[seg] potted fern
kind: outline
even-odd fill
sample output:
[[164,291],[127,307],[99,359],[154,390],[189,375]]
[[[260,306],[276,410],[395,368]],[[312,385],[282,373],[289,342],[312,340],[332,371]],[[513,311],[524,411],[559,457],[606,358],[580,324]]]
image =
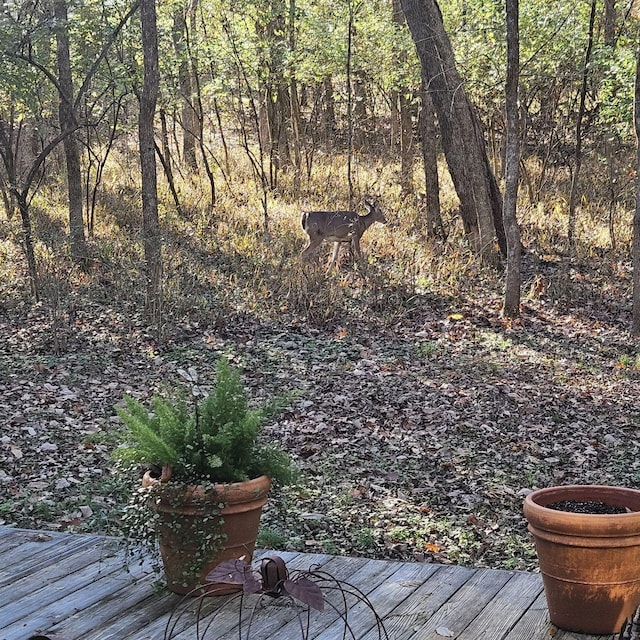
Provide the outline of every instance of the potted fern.
[[[251,409],[238,370],[231,367],[226,359],[219,359],[216,368],[215,390],[208,395],[201,394],[194,369],[179,372],[192,384],[192,399],[188,400],[183,396],[153,396],[150,410],[133,398],[125,396],[125,406],[116,410],[126,428],[120,444],[114,454],[116,458],[149,466],[142,480],[142,501],[138,495],[137,505],[151,509],[168,588],[177,593],[199,593],[208,573],[222,561],[243,557],[250,561],[255,545],[261,512],[273,481],[284,484],[292,480],[293,469],[290,459],[281,449],[262,440],[259,435],[264,421],[282,408],[282,398],[258,409]],[[208,584],[206,589],[218,595],[226,590]]]

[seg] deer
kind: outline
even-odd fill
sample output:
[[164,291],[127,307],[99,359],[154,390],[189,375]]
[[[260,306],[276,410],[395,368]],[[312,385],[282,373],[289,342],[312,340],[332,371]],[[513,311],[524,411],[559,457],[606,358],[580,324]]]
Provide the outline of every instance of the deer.
[[375,222],[386,224],[386,219],[378,201],[374,199],[371,201],[365,200],[364,204],[367,214],[363,216],[358,215],[355,211],[302,211],[301,225],[308,236],[308,243],[299,256],[306,262],[324,240],[334,243],[333,253],[327,269],[328,271],[335,264],[342,244],[350,243],[354,254],[358,260],[362,260],[362,252],[360,246],[360,240],[365,231]]

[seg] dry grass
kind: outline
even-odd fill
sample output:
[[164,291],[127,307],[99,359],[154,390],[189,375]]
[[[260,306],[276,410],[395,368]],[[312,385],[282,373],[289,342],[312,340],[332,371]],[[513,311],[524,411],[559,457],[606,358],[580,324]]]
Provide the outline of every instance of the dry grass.
[[[315,264],[302,265],[297,257],[305,241],[298,214],[302,208],[346,208],[347,194],[344,156],[318,156],[310,179],[303,177],[296,195],[293,170],[280,173],[278,189],[268,195],[268,233],[259,188],[243,155],[232,157],[233,181],[227,183],[218,175],[216,205],[210,209],[208,186],[202,175],[185,175],[177,181],[185,216],[178,216],[166,184],[160,184],[160,213],[164,236],[164,290],[165,314],[172,323],[196,315],[217,327],[237,314],[273,319],[285,316],[317,326],[373,316],[386,325],[411,312],[416,296],[430,294],[450,298],[471,295],[476,287],[500,291],[502,274],[480,271],[462,236],[455,195],[448,172],[441,167],[443,217],[448,234],[446,241],[428,239],[415,198],[403,196],[396,182],[399,168],[395,163],[359,157],[354,172],[357,207],[364,195],[377,195],[390,222],[385,226],[375,224],[362,239],[367,264],[357,267],[350,261],[339,271],[326,275],[323,266],[330,247],[324,246]],[[38,265],[46,292],[44,303],[52,306],[52,317],[62,316],[81,291],[97,299],[141,306],[143,291],[143,258],[140,233],[140,200],[136,162],[116,154],[107,170],[97,211],[95,232],[91,242],[94,269],[87,275],[70,265],[65,233],[64,189],[43,188],[32,203]],[[620,266],[629,260],[631,212],[620,206],[615,212],[617,250],[611,251],[608,208],[603,199],[584,199],[578,217],[576,254],[569,263],[564,258],[567,209],[567,199],[554,191],[537,204],[531,205],[523,188],[519,210],[524,245],[545,263],[566,265],[561,269],[542,269],[524,265],[525,293],[533,287],[539,295],[543,289],[551,299],[572,304],[591,295],[593,280],[610,295],[628,294],[628,269]],[[27,289],[23,259],[16,246],[20,238],[19,220],[4,221],[0,250],[0,269],[6,276],[2,299],[25,300]],[[591,271],[588,282],[569,273]],[[422,179],[416,167],[415,184]]]

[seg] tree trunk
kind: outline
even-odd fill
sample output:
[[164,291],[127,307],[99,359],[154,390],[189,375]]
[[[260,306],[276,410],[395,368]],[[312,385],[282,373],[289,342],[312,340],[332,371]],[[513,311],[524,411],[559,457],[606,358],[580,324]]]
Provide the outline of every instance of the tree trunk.
[[366,86],[362,72],[354,72],[353,65],[354,48],[353,39],[356,34],[355,27],[352,27],[351,76],[351,83],[352,97],[351,102],[352,124],[352,135],[353,147],[359,151],[367,148],[367,136],[370,129],[370,120],[367,111],[367,106],[368,102],[367,95]]
[[[616,178],[616,154],[613,145],[615,138],[615,128],[608,124],[602,134],[608,181],[607,189],[609,197],[609,218],[608,223],[611,247],[615,252],[617,245],[615,230],[615,213],[618,200],[618,181]],[[616,25],[617,21],[616,0],[604,0],[604,45],[610,49],[609,53],[613,54],[616,46]]]
[[428,235],[433,237],[438,236],[444,238],[444,230],[440,211],[439,182],[437,160],[437,141],[433,103],[429,92],[426,88],[426,83],[423,77],[423,84],[421,93],[422,105],[419,120],[419,125],[425,181],[425,195],[427,230]]
[[633,301],[632,324],[632,332],[634,336],[640,336],[640,47],[638,47],[636,58],[636,69],[634,103],[634,123],[637,142],[636,165],[636,198],[633,222],[632,265],[633,275]]
[[395,156],[399,147],[400,116],[399,105],[399,93],[396,89],[390,92],[390,123],[389,128],[390,138],[389,145],[392,155]]
[[[411,101],[408,97],[411,91],[403,85],[397,93],[399,120],[400,156],[401,160],[400,183],[402,196],[406,196],[413,193],[413,175],[414,157]],[[393,12],[393,23],[403,26],[406,22],[400,5],[400,0],[393,0],[392,4]],[[406,66],[406,52],[400,51],[397,55],[400,66]]]
[[464,90],[464,84],[456,68],[452,48],[444,27],[440,10],[436,0],[401,0],[401,4],[422,65],[423,74],[426,78],[440,126],[443,146],[449,168],[460,202],[460,207],[464,228],[474,251],[485,264],[498,265],[499,257],[495,247],[496,237],[502,254],[507,253],[502,220],[502,198],[488,160],[485,143],[479,119]]
[[270,9],[266,22],[256,21],[256,30],[264,45],[264,54],[259,62],[264,71],[264,85],[261,89],[264,103],[267,128],[263,137],[263,146],[268,151],[269,161],[269,186],[276,189],[280,170],[290,164],[288,128],[291,103],[287,83],[284,78],[286,61],[285,55],[290,42],[286,42],[287,32],[287,21],[290,11],[282,0],[273,0],[269,3]]
[[504,316],[511,318],[520,316],[521,263],[521,247],[520,232],[516,216],[519,172],[519,140],[518,95],[519,73],[519,0],[506,0],[507,44],[507,74],[505,92],[507,131],[505,173],[506,182],[503,213],[505,233],[507,242],[507,264],[503,311]]
[[617,21],[616,0],[604,0],[604,39],[605,45],[612,47],[615,46],[616,36],[616,25]]
[[[157,155],[161,162],[168,185],[175,205],[177,214],[182,218],[186,218],[181,205],[178,193],[176,187],[170,160],[170,156],[168,153],[168,147],[164,152],[157,144],[155,146]],[[164,116],[164,112],[161,111],[161,121],[163,130],[162,135],[164,136],[166,125],[166,119]]]
[[40,298],[40,291],[36,263],[33,242],[33,237],[29,211],[29,204],[27,200],[27,194],[23,192],[15,193],[21,216],[23,238],[25,253],[27,260],[31,290],[34,299],[37,303]]
[[15,150],[14,120],[12,115],[11,120],[5,121],[0,114],[0,156],[9,184],[10,193],[17,203],[21,218],[22,228],[22,237],[27,264],[31,291],[35,301],[39,302],[39,286],[32,231],[29,209],[28,188],[20,190],[17,185],[18,181]]
[[[74,133],[70,133],[63,140],[67,174],[71,255],[73,260],[80,263],[84,262],[87,257],[87,249],[84,231],[82,187],[80,156],[77,140]],[[66,0],[54,0],[53,6],[56,23],[56,48],[59,88],[59,119],[61,132],[71,132],[77,128],[76,117],[74,110],[74,93],[70,59],[67,8]]]
[[[291,78],[289,84],[289,88],[291,127],[292,146],[294,166],[294,179],[293,184],[296,197],[299,191],[302,168],[301,139],[301,124],[302,120],[295,70],[295,68],[291,70]],[[291,55],[295,60],[296,40],[296,0],[290,0],[289,5],[289,22],[288,26],[289,36],[289,50]]]
[[193,84],[191,73],[189,55],[189,47],[187,46],[188,30],[186,16],[188,9],[184,4],[174,9],[172,34],[175,52],[178,58],[178,80],[180,88],[181,108],[181,123],[183,131],[182,138],[182,155],[184,163],[193,171],[197,171],[196,144],[196,133],[198,129],[197,115],[194,107]]
[[346,83],[347,97],[347,171],[348,193],[348,206],[350,211],[352,209],[354,192],[352,172],[353,150],[354,145],[353,110],[352,62],[354,19],[354,15],[353,0],[349,0],[349,17],[347,33]]
[[209,182],[210,192],[210,205],[209,210],[212,211],[216,201],[216,187],[215,180],[209,159],[208,158],[209,153],[205,141],[205,133],[204,129],[205,121],[205,114],[202,99],[202,91],[197,60],[196,56],[192,54],[191,59],[192,67],[191,67],[195,90],[194,95],[197,108],[197,116],[195,122],[198,127],[198,134],[197,138],[201,155],[203,165]]
[[287,123],[290,119],[290,99],[287,86],[283,84],[281,79],[273,77],[270,84],[266,89],[265,99],[269,133],[268,144],[270,164],[270,187],[273,189],[277,188],[279,171],[290,163],[289,146],[289,139],[287,127]]
[[597,2],[597,0],[592,0],[589,26],[588,33],[588,40],[582,72],[582,80],[581,84],[579,106],[576,124],[576,134],[575,161],[570,190],[569,208],[567,238],[570,250],[573,251],[575,243],[576,212],[578,197],[579,179],[582,161],[582,127],[584,115],[588,80],[590,69],[589,69],[594,38],[594,30]]
[[160,133],[162,156],[161,161],[164,167],[169,182],[174,183],[173,176],[173,166],[171,151],[169,141],[169,133],[167,123],[166,112],[162,107],[159,111],[159,116],[161,127],[161,135]]
[[142,182],[142,199],[143,237],[146,267],[146,310],[148,319],[160,330],[161,326],[162,300],[162,270],[161,237],[158,215],[158,208],[156,162],[154,134],[154,118],[159,84],[157,28],[155,0],[141,0],[140,4],[144,69],[144,81],[140,101],[139,124],[139,141]]
[[400,181],[402,194],[406,196],[414,192],[413,178],[414,158],[413,133],[411,105],[411,101],[408,97],[408,91],[406,88],[400,91],[399,97],[400,119],[400,142],[401,164],[401,172]]
[[296,79],[292,77],[289,88],[292,137],[292,145],[294,168],[294,180],[293,182],[294,192],[297,198],[300,187],[300,181],[302,173],[302,144],[301,140],[302,120]]
[[320,117],[321,121],[320,128],[322,133],[320,141],[330,146],[335,145],[335,135],[337,124],[335,109],[335,101],[332,76],[328,75],[323,80],[322,85],[319,89],[321,96],[318,101],[321,104],[320,109]]

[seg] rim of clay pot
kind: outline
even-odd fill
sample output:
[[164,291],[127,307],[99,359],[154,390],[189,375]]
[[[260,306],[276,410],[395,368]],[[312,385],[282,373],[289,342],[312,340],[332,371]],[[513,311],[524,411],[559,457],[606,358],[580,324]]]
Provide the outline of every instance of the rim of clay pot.
[[[538,489],[526,496],[524,504],[525,518],[535,527],[561,533],[572,533],[578,529],[583,536],[607,536],[636,535],[640,534],[640,490],[606,485],[566,485]],[[599,514],[577,513],[552,509],[547,505],[564,501],[593,502],[603,502],[610,505],[628,508],[630,512],[619,514]]]
[[154,478],[148,470],[143,476],[142,483],[143,488],[162,484],[164,495],[166,489],[166,495],[170,495],[174,492],[180,495],[185,502],[201,502],[205,500],[216,500],[222,502],[232,501],[237,502],[249,502],[260,499],[266,500],[267,495],[271,487],[271,479],[265,475],[246,481],[227,483],[219,483],[206,488],[202,485],[182,485],[169,481],[161,483],[160,479]]

